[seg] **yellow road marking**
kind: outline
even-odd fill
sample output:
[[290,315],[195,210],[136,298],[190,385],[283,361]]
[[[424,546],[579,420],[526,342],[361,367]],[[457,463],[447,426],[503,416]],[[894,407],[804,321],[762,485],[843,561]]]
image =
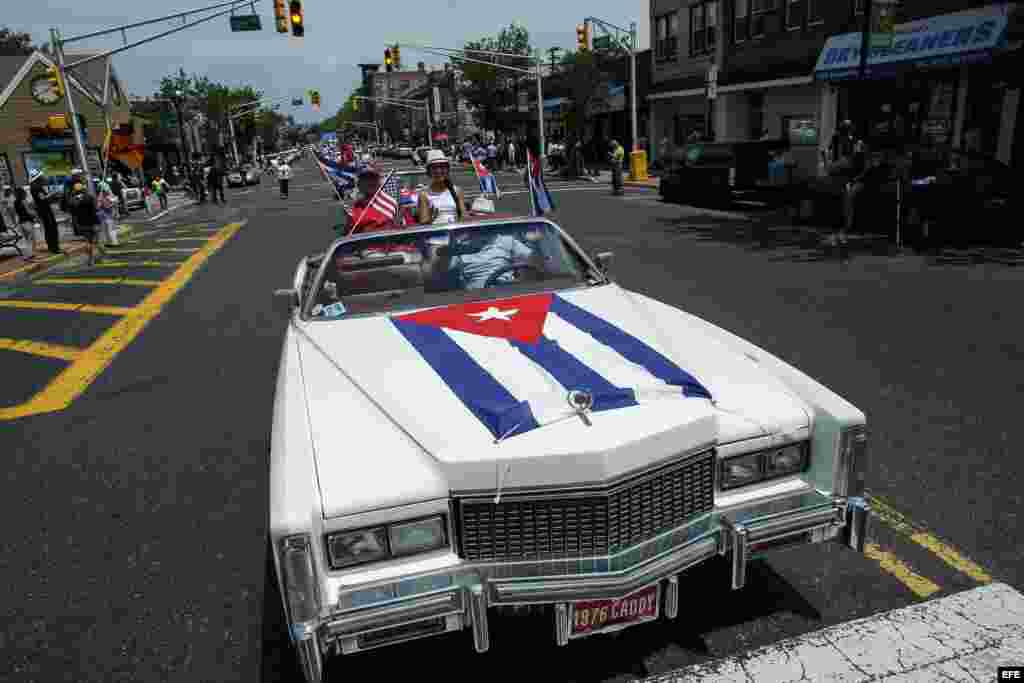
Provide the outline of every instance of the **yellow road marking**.
[[110,306],[59,302],[49,302],[18,300],[6,300],[0,299],[0,307],[28,309],[74,311],[72,312],[125,316],[135,310],[131,307]]
[[0,350],[16,351],[32,355],[41,356],[71,361],[77,360],[81,356],[82,349],[38,341],[0,338]]
[[964,556],[955,548],[941,540],[918,524],[908,518],[874,495],[868,495],[868,499],[872,510],[880,520],[896,532],[929,551],[950,566],[981,584],[991,583],[993,579],[982,567]]
[[127,278],[47,278],[34,281],[34,284],[104,284],[155,287],[162,282],[158,280],[150,280]]
[[10,278],[18,274],[32,269],[37,267],[41,264],[47,263],[64,258],[64,254],[56,254],[44,259],[34,261],[30,264],[0,275],[0,279]]
[[205,236],[197,236],[195,237],[186,237],[164,238],[160,238],[153,241],[157,242],[168,242],[191,241],[204,241],[209,238]]
[[107,253],[116,255],[121,254],[148,253],[187,253],[192,254],[196,253],[197,249],[169,248],[141,249],[129,249],[125,250],[121,249],[112,249],[108,248]]
[[877,562],[881,568],[891,574],[919,597],[926,598],[940,590],[939,586],[928,579],[917,574],[899,559],[892,554],[883,550],[875,543],[866,543],[864,552],[867,557]]
[[87,389],[112,361],[115,356],[130,344],[173,297],[186,285],[203,263],[221,248],[244,225],[244,221],[228,224],[204,246],[183,263],[173,274],[121,319],[114,324],[98,339],[82,351],[80,358],[66,368],[41,391],[26,402],[9,408],[0,408],[0,420],[8,420],[26,416],[58,411],[66,408]]
[[145,267],[177,267],[182,262],[178,261],[105,261],[94,264],[94,267],[132,267],[136,266]]

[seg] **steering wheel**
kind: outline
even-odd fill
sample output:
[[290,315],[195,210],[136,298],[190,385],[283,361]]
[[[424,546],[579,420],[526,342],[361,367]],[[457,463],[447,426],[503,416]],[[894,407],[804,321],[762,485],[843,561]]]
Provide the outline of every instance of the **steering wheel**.
[[[518,263],[504,266],[498,269],[491,274],[484,283],[483,288],[494,286],[500,277],[510,272],[516,272],[524,270],[532,270],[536,274],[538,279],[543,279],[544,274],[543,270],[529,263]],[[520,279],[517,276],[516,280]]]

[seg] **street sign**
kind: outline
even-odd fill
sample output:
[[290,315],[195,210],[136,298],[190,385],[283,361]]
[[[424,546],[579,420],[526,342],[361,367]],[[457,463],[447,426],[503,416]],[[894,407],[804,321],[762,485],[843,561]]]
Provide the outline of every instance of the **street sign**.
[[604,35],[602,36],[594,37],[592,40],[592,44],[593,50],[606,50],[611,48],[612,40],[610,35]]
[[262,29],[259,15],[254,14],[252,15],[234,15],[229,17],[232,32],[247,31],[258,31]]

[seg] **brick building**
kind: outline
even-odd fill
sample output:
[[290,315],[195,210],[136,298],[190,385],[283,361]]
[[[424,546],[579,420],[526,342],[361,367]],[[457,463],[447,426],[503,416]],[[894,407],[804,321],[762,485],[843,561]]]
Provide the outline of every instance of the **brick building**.
[[[73,139],[69,132],[46,131],[48,117],[66,113],[65,99],[50,91],[45,81],[46,70],[54,64],[50,56],[39,50],[27,56],[0,56],[0,178],[0,182],[25,184],[30,170],[39,168],[50,178],[51,186],[56,189],[74,166],[78,165],[75,155]],[[106,133],[106,124],[102,106],[107,64],[105,60],[96,60],[69,75],[69,84],[76,109],[85,127],[87,156],[91,170],[98,174],[100,167],[100,153]],[[129,101],[111,64],[110,100],[112,124],[114,128],[132,123]],[[93,53],[88,51],[69,51],[67,55],[70,62]],[[143,144],[141,126],[136,126],[133,133],[134,144]]]
[[[1018,16],[1014,3],[968,0],[903,0],[899,8],[894,48],[871,57],[872,67],[866,84],[857,89],[856,70],[838,68],[835,53],[849,59],[853,52],[833,53],[833,63],[828,63],[826,48],[855,44],[863,19],[863,0],[650,0],[653,59],[649,128],[653,160],[674,156],[696,130],[720,140],[747,140],[765,137],[790,139],[799,177],[820,173],[820,148],[828,144],[838,122],[848,118],[867,122],[870,136],[897,142],[929,142],[970,145],[1007,163],[1012,162],[1020,86],[1007,62],[1019,58]],[[957,45],[958,37],[990,21],[1000,38],[979,49]],[[711,100],[707,83],[717,69],[717,85]],[[915,40],[913,35],[934,33],[935,41]]]

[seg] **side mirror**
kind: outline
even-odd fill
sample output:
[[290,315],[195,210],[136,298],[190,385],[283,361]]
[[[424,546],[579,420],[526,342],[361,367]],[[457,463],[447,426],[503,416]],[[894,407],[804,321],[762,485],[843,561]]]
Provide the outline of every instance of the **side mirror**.
[[597,264],[604,274],[608,275],[610,272],[611,263],[613,259],[614,253],[609,251],[610,252],[603,252],[595,254],[594,259]]

